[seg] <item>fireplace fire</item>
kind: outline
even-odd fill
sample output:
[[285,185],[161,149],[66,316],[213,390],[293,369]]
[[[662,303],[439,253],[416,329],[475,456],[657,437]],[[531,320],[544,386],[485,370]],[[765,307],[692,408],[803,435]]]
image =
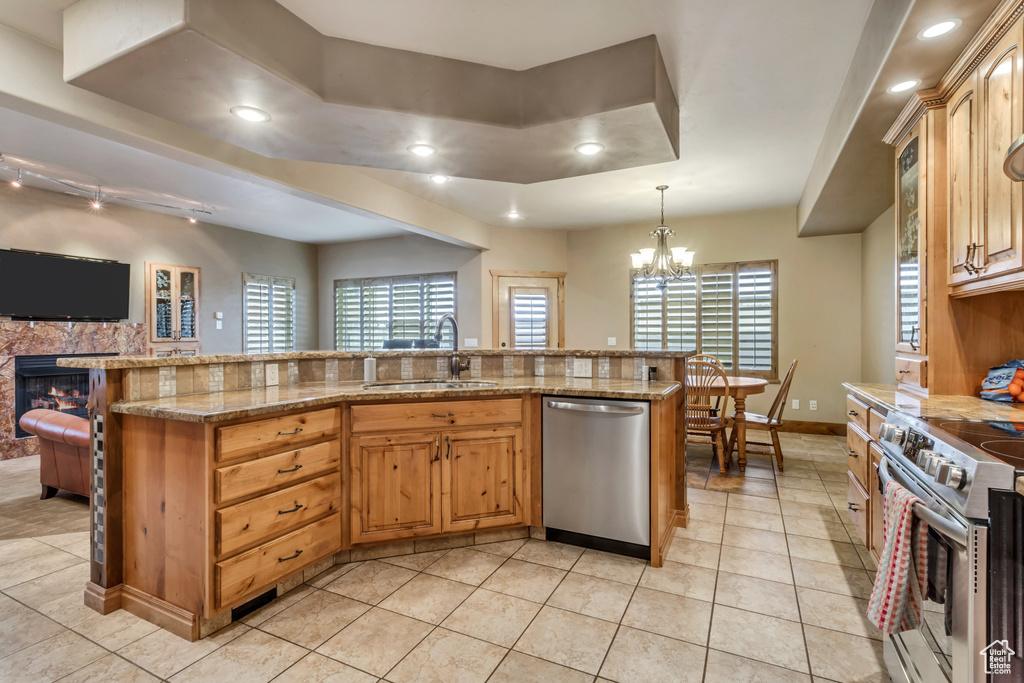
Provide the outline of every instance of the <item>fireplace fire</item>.
[[[56,366],[56,359],[66,355],[20,356],[15,357],[15,411],[16,439],[31,436],[17,424],[23,414],[29,410],[40,408],[58,411],[82,417],[88,417],[87,407],[89,391],[89,375],[86,369],[65,368]],[[117,355],[115,354],[89,354],[93,355]]]

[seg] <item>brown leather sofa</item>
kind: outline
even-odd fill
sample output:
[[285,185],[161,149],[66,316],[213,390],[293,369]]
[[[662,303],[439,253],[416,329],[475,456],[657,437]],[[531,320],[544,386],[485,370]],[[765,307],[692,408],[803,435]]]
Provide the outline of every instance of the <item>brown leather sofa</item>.
[[42,486],[41,499],[52,498],[60,489],[89,497],[90,491],[89,462],[90,428],[88,419],[48,409],[34,409],[23,414],[19,421],[20,426],[26,431],[39,437],[40,443],[40,482]]

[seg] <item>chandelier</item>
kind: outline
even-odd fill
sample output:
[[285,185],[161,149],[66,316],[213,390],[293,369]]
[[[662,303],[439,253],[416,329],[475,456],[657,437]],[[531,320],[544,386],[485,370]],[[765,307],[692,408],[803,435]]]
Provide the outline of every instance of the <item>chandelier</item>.
[[633,269],[637,271],[637,278],[656,281],[659,288],[665,288],[670,281],[686,281],[694,279],[694,274],[691,268],[694,258],[695,252],[689,251],[684,247],[668,247],[668,238],[674,236],[675,232],[665,225],[664,212],[664,192],[669,186],[661,185],[655,188],[661,192],[661,223],[649,236],[657,240],[657,246],[653,248],[644,248],[631,255]]

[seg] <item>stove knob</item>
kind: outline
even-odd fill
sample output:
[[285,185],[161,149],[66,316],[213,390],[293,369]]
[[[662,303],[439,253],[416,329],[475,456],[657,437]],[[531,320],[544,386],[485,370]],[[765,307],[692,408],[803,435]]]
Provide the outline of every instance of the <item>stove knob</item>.
[[881,439],[898,445],[902,446],[905,438],[905,430],[888,423],[884,423],[879,430],[879,435]]
[[949,460],[945,462],[940,463],[936,469],[935,476],[935,481],[943,485],[956,489],[960,489],[966,484],[964,469],[951,463]]
[[919,469],[924,470],[930,458],[942,458],[942,456],[934,450],[922,449],[918,451],[915,461]]
[[938,455],[932,455],[927,457],[924,468],[925,473],[931,475],[936,475],[937,468],[941,465],[950,463],[950,460]]

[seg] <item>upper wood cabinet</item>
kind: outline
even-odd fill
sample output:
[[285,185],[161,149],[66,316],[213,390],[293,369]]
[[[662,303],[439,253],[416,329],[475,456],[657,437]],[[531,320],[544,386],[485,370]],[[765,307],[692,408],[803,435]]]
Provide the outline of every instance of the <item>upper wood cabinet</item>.
[[948,172],[949,184],[948,281],[953,297],[1024,288],[1024,226],[1022,222],[1022,184],[1010,180],[1002,170],[1007,149],[1022,135],[1022,89],[1024,82],[1021,65],[1022,51],[1022,23],[1018,20],[991,49],[948,100]]
[[923,173],[925,142],[921,135],[922,122],[918,122],[905,141],[897,147],[896,164],[897,200],[896,234],[896,264],[897,300],[896,349],[901,353],[926,354],[925,295],[924,258],[926,229],[926,186]]
[[200,338],[198,320],[200,305],[201,272],[200,268],[156,263],[146,263],[146,313],[149,332],[150,352],[155,355],[193,355],[198,349]]

